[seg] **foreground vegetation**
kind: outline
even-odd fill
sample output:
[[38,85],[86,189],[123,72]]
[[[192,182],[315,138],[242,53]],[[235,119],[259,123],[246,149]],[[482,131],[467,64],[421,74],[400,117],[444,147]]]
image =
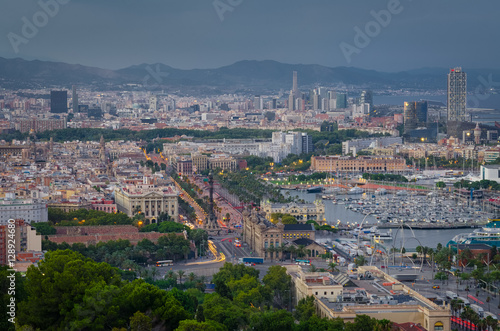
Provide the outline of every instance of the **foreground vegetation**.
[[[100,263],[71,250],[58,250],[47,254],[37,267],[33,266],[29,268],[25,278],[16,276],[16,300],[17,306],[16,327],[25,330],[41,329],[97,330],[150,330],[154,329],[186,331],[191,330],[298,330],[342,330],[355,331],[390,330],[392,322],[385,320],[378,321],[365,315],[357,316],[354,323],[345,323],[339,319],[321,319],[315,313],[314,300],[311,296],[301,300],[292,315],[291,310],[290,279],[284,267],[272,266],[260,282],[259,271],[253,268],[226,263],[214,277],[215,293],[206,295],[196,287],[183,291],[176,288],[166,291],[139,279],[131,281],[121,280],[119,271],[106,263]],[[1,330],[14,330],[14,325],[7,320],[6,305],[10,297],[4,290],[1,294],[2,308],[0,326]],[[2,289],[8,285],[8,271],[4,267],[0,272]]]

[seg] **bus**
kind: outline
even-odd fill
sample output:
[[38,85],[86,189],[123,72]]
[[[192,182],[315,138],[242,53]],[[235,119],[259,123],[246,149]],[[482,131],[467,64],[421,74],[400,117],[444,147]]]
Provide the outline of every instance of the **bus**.
[[159,267],[173,266],[173,261],[171,260],[163,260],[165,261],[160,261],[156,262],[156,266]]
[[310,260],[304,259],[297,259],[295,260],[296,264],[303,265],[309,265],[311,264]]
[[239,239],[235,239],[234,241],[234,245],[237,247],[241,247],[241,241]]

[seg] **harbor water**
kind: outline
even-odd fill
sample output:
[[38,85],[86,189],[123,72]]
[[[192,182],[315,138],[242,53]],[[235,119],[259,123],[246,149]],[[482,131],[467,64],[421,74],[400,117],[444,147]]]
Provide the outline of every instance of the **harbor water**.
[[[402,244],[407,251],[411,251],[420,245],[435,248],[439,242],[444,246],[457,234],[472,232],[474,229],[470,228],[458,229],[416,229],[412,231],[406,228],[401,230],[391,228],[393,240],[384,242],[385,247],[395,247],[400,248]],[[380,220],[371,215],[367,215],[347,209],[345,204],[335,204],[328,200],[323,200],[325,207],[325,217],[327,224],[336,225],[339,221],[344,224],[360,224],[365,219],[364,224],[370,224],[375,225],[380,224]],[[316,194],[303,191],[287,190],[281,192],[286,195],[295,196],[308,202],[312,202],[317,198]],[[347,197],[360,199],[360,195],[353,196],[339,195],[339,199]],[[383,232],[390,231],[383,228]]]

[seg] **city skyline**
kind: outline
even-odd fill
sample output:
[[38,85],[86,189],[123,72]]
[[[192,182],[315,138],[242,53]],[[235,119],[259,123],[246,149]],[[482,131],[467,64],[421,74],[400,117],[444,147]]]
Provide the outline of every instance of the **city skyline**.
[[[189,3],[136,3],[129,1],[117,5],[93,1],[64,1],[49,0],[40,3],[56,3],[57,7],[44,7],[37,3],[28,4],[13,2],[4,5],[0,22],[4,37],[0,39],[0,57],[59,61],[112,69],[122,68],[143,63],[162,63],[181,69],[221,67],[241,60],[274,60],[287,63],[313,63],[331,67],[350,66],[391,72],[426,67],[448,67],[461,66],[465,68],[497,67],[496,55],[499,51],[485,38],[476,38],[499,29],[497,18],[500,7],[498,3],[485,3],[479,7],[464,1],[455,1],[452,5],[427,1],[376,1],[365,4],[333,3],[321,0],[305,3],[294,1],[266,3],[262,1],[232,1],[231,5],[224,1]],[[467,40],[468,47],[464,48],[457,40]],[[444,14],[448,24],[441,24]],[[214,5],[221,2],[227,6],[219,7]],[[489,52],[476,52],[479,48]]]

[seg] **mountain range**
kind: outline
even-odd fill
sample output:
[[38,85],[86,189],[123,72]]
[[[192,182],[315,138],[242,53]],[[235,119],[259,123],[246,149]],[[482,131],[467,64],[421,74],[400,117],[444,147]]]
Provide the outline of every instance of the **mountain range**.
[[[6,88],[18,87],[54,86],[87,85],[99,88],[130,84],[151,89],[174,89],[178,88],[205,89],[216,91],[246,91],[250,92],[281,89],[290,90],[292,83],[292,71],[298,71],[299,87],[328,86],[340,86],[379,89],[383,88],[404,89],[411,88],[427,90],[436,89],[446,89],[448,68],[427,68],[398,72],[382,72],[352,67],[330,67],[312,64],[287,64],[270,60],[261,61],[249,60],[240,61],[230,65],[212,69],[178,69],[162,64],[142,64],[116,70],[112,70],[73,64],[35,60],[29,61],[20,58],[10,59],[0,57],[0,85]],[[464,69],[468,75],[468,89],[472,90],[489,80],[495,82],[495,78],[500,76],[500,69]]]

